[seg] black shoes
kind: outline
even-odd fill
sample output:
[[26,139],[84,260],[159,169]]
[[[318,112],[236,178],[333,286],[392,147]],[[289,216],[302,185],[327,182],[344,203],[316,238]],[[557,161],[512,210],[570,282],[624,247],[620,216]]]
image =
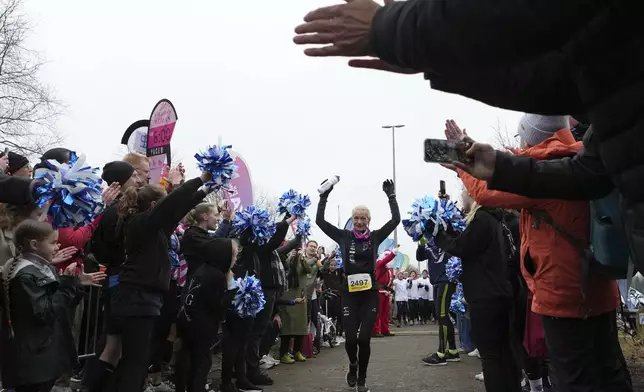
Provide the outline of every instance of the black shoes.
[[355,388],[357,384],[357,364],[349,364],[349,369],[346,375],[346,379],[347,385],[351,388]]

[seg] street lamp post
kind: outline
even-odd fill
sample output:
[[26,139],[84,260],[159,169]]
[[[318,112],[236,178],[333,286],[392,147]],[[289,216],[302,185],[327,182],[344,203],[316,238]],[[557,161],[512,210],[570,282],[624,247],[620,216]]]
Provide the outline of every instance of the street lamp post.
[[[392,149],[393,171],[393,181],[395,186],[397,187],[396,176],[396,159],[395,136],[395,130],[401,128],[405,127],[405,125],[385,125],[381,127],[384,129],[391,129],[392,137]],[[397,231],[397,226],[394,232],[394,240],[396,245],[398,244]]]

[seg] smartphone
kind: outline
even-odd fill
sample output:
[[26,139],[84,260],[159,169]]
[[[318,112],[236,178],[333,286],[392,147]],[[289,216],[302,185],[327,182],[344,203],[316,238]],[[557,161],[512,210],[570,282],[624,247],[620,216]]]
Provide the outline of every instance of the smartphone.
[[440,179],[440,184],[439,191],[441,195],[445,195],[446,193],[446,188],[445,181],[441,180]]
[[471,142],[459,141],[450,141],[442,139],[425,139],[424,144],[424,158],[425,162],[442,163],[450,163],[454,161],[459,161],[467,164],[470,160],[465,153],[471,146]]

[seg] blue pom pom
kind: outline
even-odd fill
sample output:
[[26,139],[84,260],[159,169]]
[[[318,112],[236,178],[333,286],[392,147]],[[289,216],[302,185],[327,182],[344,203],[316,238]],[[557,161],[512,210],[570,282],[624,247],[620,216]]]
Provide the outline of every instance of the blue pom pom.
[[277,209],[280,214],[285,214],[287,213],[297,217],[303,217],[307,208],[311,205],[311,201],[308,195],[302,195],[298,193],[292,189],[290,189],[281,196],[278,203]]
[[214,190],[217,190],[221,188],[228,188],[237,169],[237,166],[233,164],[233,159],[227,150],[233,146],[228,145],[226,146],[211,146],[204,152],[195,154],[195,158],[198,160],[198,168],[211,174],[212,179],[205,184],[207,186]]
[[402,221],[404,230],[411,236],[414,241],[418,241],[424,236],[429,239],[435,236],[441,228],[446,229],[449,224],[455,231],[460,232],[464,230],[465,224],[461,213],[454,202],[447,200],[440,200],[428,195],[421,199],[417,199],[412,205],[412,209],[409,211],[410,217]]
[[77,157],[75,153],[70,153],[70,163],[61,164],[55,160],[48,160],[44,162],[46,166],[35,170],[34,178],[44,180],[34,190],[34,199],[39,209],[48,205],[47,213],[51,219],[53,228],[76,227],[89,224],[103,209],[101,185],[102,181],[98,173],[99,169],[85,165],[85,155]]
[[341,269],[343,265],[341,249],[342,248],[338,247],[336,249],[336,260],[337,268],[340,269]]
[[304,217],[299,219],[297,223],[297,227],[296,234],[302,235],[301,236],[305,239],[307,239],[310,235],[311,226],[311,222],[310,217],[306,216]]
[[464,314],[466,310],[465,304],[463,302],[463,290],[462,285],[463,284],[459,283],[454,294],[452,296],[450,304],[450,310],[455,313],[460,314]]
[[445,269],[448,280],[453,283],[457,283],[459,280],[462,273],[462,264],[461,259],[453,256],[452,255],[446,264]]
[[253,275],[237,279],[236,284],[238,290],[233,300],[233,306],[235,311],[241,318],[254,317],[263,309],[266,303],[263,290],[260,281]]
[[266,210],[260,209],[254,206],[248,206],[243,211],[235,213],[235,217],[233,223],[234,228],[237,233],[241,233],[249,229],[252,231],[250,240],[258,245],[264,245],[276,232],[276,226]]

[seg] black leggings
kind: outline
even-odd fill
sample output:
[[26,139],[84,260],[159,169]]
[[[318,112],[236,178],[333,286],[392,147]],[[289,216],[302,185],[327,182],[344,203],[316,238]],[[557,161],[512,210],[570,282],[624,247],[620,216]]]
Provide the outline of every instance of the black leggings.
[[[366,291],[351,293],[343,292],[342,296],[343,306],[343,320],[346,339],[345,347],[350,363],[354,364],[358,362],[358,379],[362,381],[366,380],[367,371],[370,355],[370,345],[371,333],[376,320],[379,303],[379,293],[375,290]],[[360,332],[358,336],[358,328]]]
[[155,322],[157,317],[153,316],[144,316],[140,317],[130,316],[112,316],[111,321],[111,327],[116,334],[121,336],[122,346],[122,355],[115,372],[116,382],[115,389],[119,392],[141,392],[144,388],[150,356],[150,348]]
[[508,392],[521,392],[521,371],[512,351],[511,320],[511,301],[498,301],[490,300],[489,304],[484,305],[471,303],[469,305],[471,325],[470,335],[481,356],[486,391],[491,392],[503,391]]
[[188,322],[184,320],[180,320],[177,325],[178,331],[178,335],[181,339],[181,350],[177,355],[175,379],[176,389],[177,392],[201,392],[208,381],[208,376],[212,363],[211,347],[215,340],[219,325],[218,320]]
[[409,303],[409,320],[413,322],[419,320],[419,300],[417,299],[410,299],[408,303]]
[[449,310],[452,296],[456,290],[456,286],[451,283],[440,283],[433,286],[434,290],[435,306],[435,316],[438,322],[439,328],[439,344],[438,353],[444,353],[448,350],[456,350],[455,335],[455,331],[454,326],[450,317]]
[[401,323],[401,321],[406,321],[407,319],[408,307],[408,302],[404,301],[398,301],[396,302],[397,310],[397,318],[399,326]]
[[332,298],[327,298],[326,300],[328,312],[327,316],[334,320],[336,324],[336,332],[338,336],[341,336],[343,332],[342,301],[340,297],[334,297]]
[[302,353],[304,336],[281,336],[280,357],[282,357],[288,353],[291,340],[293,338],[293,353],[298,353],[298,352]]
[[14,388],[15,392],[50,392],[54,385],[56,380],[52,380],[45,382],[41,383],[18,386]]
[[250,337],[250,331],[253,324],[253,318],[242,319],[234,312],[228,311],[223,329],[224,333],[222,340],[222,369],[221,378],[222,384],[231,383],[234,368],[238,382],[246,381],[246,354],[248,341]]
[[151,347],[151,356],[150,361],[151,369],[151,373],[158,373],[162,372],[164,363],[169,362],[172,355],[173,345],[167,339],[170,333],[172,325],[176,322],[176,318],[179,308],[180,300],[177,295],[179,290],[176,281],[171,280],[169,290],[164,296],[163,305],[161,309],[161,315],[156,319],[153,337]]

